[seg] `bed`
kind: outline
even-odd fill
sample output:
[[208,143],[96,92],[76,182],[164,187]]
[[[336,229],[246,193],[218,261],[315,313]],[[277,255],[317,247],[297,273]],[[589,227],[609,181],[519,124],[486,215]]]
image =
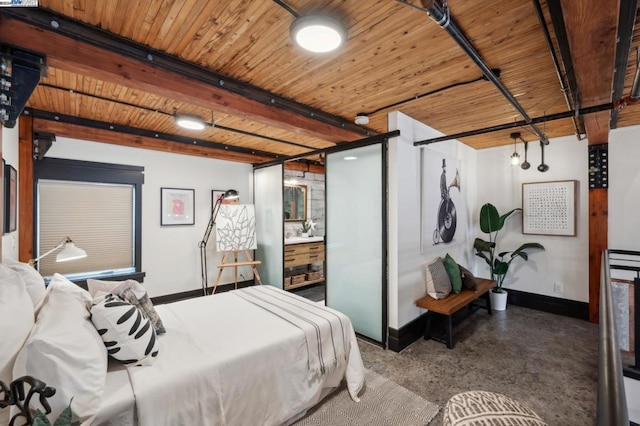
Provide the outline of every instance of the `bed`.
[[[167,332],[158,336],[153,349],[157,354],[149,365],[124,365],[107,357],[103,341],[100,351],[95,345],[97,332],[86,312],[95,303],[91,295],[60,276],[55,276],[39,303],[34,303],[34,322],[13,360],[13,377],[26,373],[37,377],[59,390],[51,401],[54,415],[62,410],[73,395],[74,416],[86,424],[103,425],[165,425],[187,424],[210,425],[290,425],[345,381],[354,404],[364,384],[364,369],[351,323],[345,315],[308,300],[270,286],[258,286],[154,307]],[[17,281],[17,277],[2,266],[0,280]],[[26,299],[23,294],[19,305],[26,310]],[[43,332],[50,337],[37,339]]]

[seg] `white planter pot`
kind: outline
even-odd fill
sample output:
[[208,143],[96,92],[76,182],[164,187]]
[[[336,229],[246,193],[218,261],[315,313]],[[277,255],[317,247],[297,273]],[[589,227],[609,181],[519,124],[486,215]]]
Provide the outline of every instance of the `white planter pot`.
[[310,237],[309,236],[309,234],[304,232],[302,234],[301,232],[301,237],[304,238]]
[[507,291],[502,288],[502,293],[497,293],[490,290],[490,297],[492,310],[501,311],[506,310],[507,300]]

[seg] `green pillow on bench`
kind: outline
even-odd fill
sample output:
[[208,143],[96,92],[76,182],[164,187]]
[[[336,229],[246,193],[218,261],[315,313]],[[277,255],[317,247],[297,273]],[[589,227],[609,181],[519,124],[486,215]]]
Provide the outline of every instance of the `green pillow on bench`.
[[447,253],[443,261],[448,275],[450,279],[453,293],[459,293],[462,289],[462,279],[459,267],[455,260]]

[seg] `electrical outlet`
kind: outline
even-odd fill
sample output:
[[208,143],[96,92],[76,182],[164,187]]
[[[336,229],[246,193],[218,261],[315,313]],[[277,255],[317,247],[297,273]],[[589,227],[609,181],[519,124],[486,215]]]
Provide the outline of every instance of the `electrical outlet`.
[[560,283],[554,283],[554,289],[553,291],[558,294],[563,294],[563,285]]

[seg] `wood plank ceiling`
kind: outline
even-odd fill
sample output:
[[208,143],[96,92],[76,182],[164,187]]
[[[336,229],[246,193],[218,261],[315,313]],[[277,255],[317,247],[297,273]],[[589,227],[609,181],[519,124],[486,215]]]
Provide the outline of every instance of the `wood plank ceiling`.
[[[523,120],[453,39],[423,12],[391,0],[361,2],[353,0],[292,0],[285,2],[300,15],[319,13],[331,15],[346,25],[349,39],[336,53],[310,54],[293,45],[288,30],[294,17],[276,2],[237,0],[221,2],[201,0],[41,0],[39,9],[0,9],[0,42],[46,54],[49,63],[48,76],[43,78],[26,105],[41,114],[34,117],[34,130],[75,137],[253,163],[303,154],[387,131],[387,113],[396,109],[448,135]],[[532,118],[546,116],[569,110],[534,8],[535,0],[448,0],[451,14],[490,68],[499,70],[500,80]],[[584,95],[582,107],[610,102],[615,44],[611,46],[611,16],[617,18],[619,2],[608,2],[582,20],[571,19],[581,12],[577,2],[562,1],[571,50],[591,53],[590,66],[582,59],[578,77],[586,67],[592,67],[591,75],[605,76],[601,82],[578,79],[578,95]],[[527,141],[539,140],[528,126],[462,138],[462,142],[479,149],[513,143],[508,134],[519,130]],[[198,115],[217,126],[196,133],[179,129],[173,122],[174,111]],[[569,118],[538,125],[549,138],[575,134],[574,125]],[[626,73],[624,95],[628,94],[635,74],[635,49],[639,36],[635,30]],[[619,113],[618,126],[640,125],[640,108],[629,107]],[[557,56],[561,50],[546,0],[540,1]],[[594,28],[593,36],[576,48],[575,27]],[[352,124],[358,112],[370,112],[371,123],[364,128]],[[113,125],[118,134],[108,128],[86,127],[87,120]],[[220,76],[243,87],[241,91],[229,91]],[[124,137],[121,132],[124,127],[141,130],[137,136]],[[178,68],[168,69],[164,64],[179,60]],[[56,21],[61,27],[53,29],[50,21]],[[167,62],[158,60],[165,53]],[[108,42],[97,43],[95,37]]]

